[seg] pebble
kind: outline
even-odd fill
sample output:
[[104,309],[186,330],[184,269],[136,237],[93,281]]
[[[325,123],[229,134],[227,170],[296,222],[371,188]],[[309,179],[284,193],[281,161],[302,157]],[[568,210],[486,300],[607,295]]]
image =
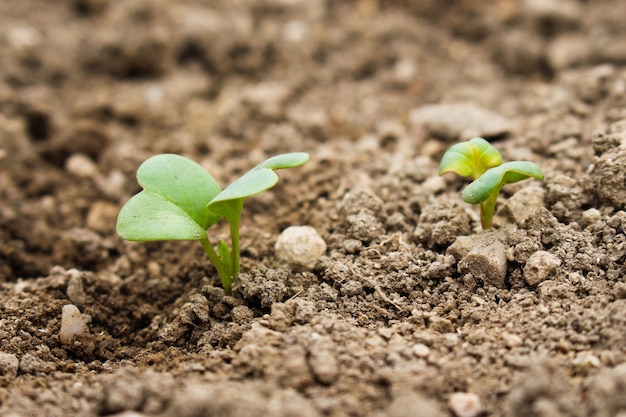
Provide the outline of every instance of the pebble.
[[73,268],[66,271],[69,278],[67,286],[66,293],[71,302],[79,308],[81,308],[86,304],[87,296],[84,290],[84,283],[82,273],[76,269]]
[[470,274],[488,284],[497,288],[504,288],[507,266],[506,248],[500,241],[495,241],[485,245],[480,245],[473,247],[465,257],[458,263],[458,269],[461,274]]
[[14,379],[17,375],[19,367],[19,360],[16,355],[4,352],[0,352],[0,375],[2,378],[8,382]]
[[543,188],[536,186],[530,186],[524,188],[517,192],[503,204],[494,218],[494,224],[498,226],[513,223],[520,226],[528,219],[533,212],[541,207],[545,207],[545,196],[546,192]]
[[595,208],[591,208],[586,210],[582,213],[582,217],[581,226],[586,227],[595,223],[601,220],[602,216],[601,212],[597,209]]
[[94,349],[93,341],[86,323],[79,309],[74,304],[70,304],[63,306],[62,311],[61,325],[59,335],[59,339],[62,344],[69,347],[78,349],[88,354],[92,353]]
[[505,117],[495,112],[470,104],[438,104],[422,106],[410,112],[410,123],[416,127],[423,127],[433,135],[451,141],[459,139],[463,140],[478,136],[487,138],[507,134],[513,129],[513,123]]
[[524,278],[527,284],[534,287],[550,277],[561,264],[561,260],[557,256],[545,251],[537,251],[529,257],[523,270]]
[[68,158],[65,163],[65,169],[70,173],[78,177],[83,178],[95,178],[99,176],[99,172],[97,167],[95,163],[89,157],[84,154],[80,153],[75,153]]
[[417,357],[421,358],[425,358],[429,356],[430,354],[430,348],[424,344],[420,343],[418,343],[413,346],[413,354]]
[[480,398],[477,394],[471,393],[458,392],[450,395],[448,402],[448,405],[453,414],[457,417],[474,417],[480,415],[483,411],[483,406]]
[[326,243],[314,228],[310,226],[291,226],[284,230],[279,237],[275,245],[275,252],[277,257],[288,264],[310,270],[313,269],[318,259],[325,254],[327,247]]
[[521,346],[523,343],[523,339],[519,336],[515,334],[505,332],[505,333],[502,334],[502,338],[504,341],[506,346],[511,349]]

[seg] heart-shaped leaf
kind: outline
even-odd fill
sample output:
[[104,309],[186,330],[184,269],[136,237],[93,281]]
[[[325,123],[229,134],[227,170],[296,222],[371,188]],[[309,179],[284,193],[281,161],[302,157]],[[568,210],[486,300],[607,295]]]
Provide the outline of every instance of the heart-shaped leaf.
[[122,209],[118,217],[116,229],[122,239],[137,241],[160,240],[198,240],[206,237],[206,229],[219,220],[220,216],[206,208],[206,204],[220,193],[220,187],[209,173],[197,163],[181,156],[172,154],[162,154],[149,158],[137,170],[137,180],[144,190],[130,199]]
[[498,193],[501,187],[505,184],[513,183],[530,178],[544,180],[544,175],[539,166],[534,163],[526,161],[511,161],[489,169],[479,178],[467,186],[463,192],[462,197],[464,201],[470,204],[478,204],[487,200],[494,191]]
[[229,219],[235,212],[240,212],[245,198],[255,195],[273,187],[278,181],[278,176],[273,170],[296,167],[302,165],[308,160],[309,156],[307,153],[289,153],[273,157],[263,162],[233,182],[220,193],[212,199],[206,207],[211,211]]
[[440,164],[439,175],[442,175],[448,172],[453,172],[461,176],[467,176],[475,179],[481,176],[487,169],[500,165],[503,161],[499,151],[485,139],[477,137],[465,142],[458,143],[450,147],[443,156]]

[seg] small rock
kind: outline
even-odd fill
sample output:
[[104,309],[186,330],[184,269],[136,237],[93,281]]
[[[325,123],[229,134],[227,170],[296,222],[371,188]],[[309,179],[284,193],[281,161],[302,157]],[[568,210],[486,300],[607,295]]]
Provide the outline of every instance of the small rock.
[[413,354],[417,357],[421,358],[425,358],[429,356],[430,354],[430,348],[424,344],[422,343],[418,343],[413,346]]
[[284,230],[279,237],[275,245],[276,256],[280,259],[292,265],[301,267],[307,269],[313,269],[318,259],[326,252],[327,246],[325,242],[313,227],[309,226],[291,226]]
[[593,224],[597,222],[602,218],[602,214],[601,213],[598,209],[594,208],[589,208],[591,209],[586,210],[582,213],[582,217],[581,226],[586,227]]
[[16,355],[4,352],[0,352],[0,383],[5,382],[10,383],[17,375],[19,367],[19,360]]
[[59,339],[62,344],[72,349],[79,350],[87,354],[91,354],[94,349],[94,343],[86,323],[78,308],[74,305],[71,304],[63,306],[62,310],[61,329],[60,327]]
[[80,271],[73,268],[66,271],[69,276],[66,293],[71,302],[78,307],[81,308],[85,305],[87,296],[84,290],[84,284],[83,277]]
[[524,278],[527,284],[534,287],[548,278],[561,264],[561,260],[551,253],[544,251],[538,251],[529,257],[523,270]]
[[487,138],[507,134],[513,129],[513,124],[510,120],[499,114],[492,111],[469,104],[439,104],[422,106],[411,111],[410,121],[413,126],[426,128],[432,135],[451,141],[461,139],[467,139],[478,136]]
[[525,222],[536,209],[545,206],[545,189],[535,186],[531,186],[522,189],[514,194],[498,211],[494,219],[494,224],[500,226],[509,223],[513,223],[519,226]]
[[65,167],[66,171],[78,177],[83,178],[94,178],[98,177],[99,173],[96,164],[89,157],[84,154],[80,153],[76,153],[71,155],[65,162]]
[[477,394],[457,392],[450,395],[448,402],[448,405],[450,409],[456,417],[475,417],[479,415],[483,412],[483,406],[480,398]]
[[502,334],[502,338],[504,341],[506,346],[511,349],[521,346],[523,343],[523,341],[521,337],[515,334],[505,332],[505,333]]
[[480,245],[473,247],[463,259],[458,263],[458,269],[461,274],[471,274],[476,278],[480,279],[485,283],[493,286],[497,288],[504,288],[507,266],[506,249],[502,242],[497,241],[488,244]]

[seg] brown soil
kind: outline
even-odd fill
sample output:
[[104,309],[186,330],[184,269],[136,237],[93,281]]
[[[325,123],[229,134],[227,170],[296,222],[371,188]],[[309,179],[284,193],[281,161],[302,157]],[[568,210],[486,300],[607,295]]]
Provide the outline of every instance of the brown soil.
[[[626,4],[623,0],[464,1],[174,0],[0,1],[0,416],[475,416],[625,416],[626,409]],[[196,242],[129,243],[118,238],[114,229],[118,210],[138,189],[135,170],[148,156],[169,151],[197,160],[224,185],[268,156],[288,151],[310,152],[308,165],[281,173],[279,186],[245,203],[242,231],[242,273],[233,295],[225,297],[216,274]],[[488,137],[507,159],[532,160],[544,169],[546,181],[526,181],[504,187],[495,231],[480,232],[476,208],[461,201],[464,179],[437,175],[439,157],[450,144],[476,135]],[[282,230],[292,225],[313,225],[328,246],[311,270],[287,265],[276,256],[274,245]],[[74,303],[88,319],[89,335],[72,345],[59,340],[62,306]],[[226,238],[228,230],[220,223],[211,236]]]

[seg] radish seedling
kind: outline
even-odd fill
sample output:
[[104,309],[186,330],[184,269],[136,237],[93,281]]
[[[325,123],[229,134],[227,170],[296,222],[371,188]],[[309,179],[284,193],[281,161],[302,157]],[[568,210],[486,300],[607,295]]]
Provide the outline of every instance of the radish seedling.
[[[212,176],[202,167],[193,161],[181,156],[172,154],[164,154],[153,156],[142,163],[137,172],[137,179],[143,190],[131,198],[124,206],[118,216],[116,228],[118,234],[121,238],[132,241],[180,240],[196,240],[200,242],[205,252],[216,269],[226,293],[230,295],[240,269],[240,255],[239,232],[241,214],[245,198],[252,196],[273,187],[278,181],[278,176],[273,170],[296,167],[304,164],[310,157],[305,153],[290,153],[276,156],[264,161],[222,190]],[[221,240],[217,242],[217,252],[208,238],[207,229],[223,218],[230,226],[231,246]]]
[[480,216],[483,229],[491,228],[497,198],[503,185],[517,182],[529,178],[544,179],[544,175],[541,169],[534,163],[526,161],[514,161],[504,163],[498,150],[483,138],[474,138],[470,140],[453,145],[444,154],[440,163],[439,176],[449,172],[453,172],[461,176],[467,176],[472,178],[473,182],[468,185],[463,192],[462,197],[464,201],[470,204],[480,204]]

